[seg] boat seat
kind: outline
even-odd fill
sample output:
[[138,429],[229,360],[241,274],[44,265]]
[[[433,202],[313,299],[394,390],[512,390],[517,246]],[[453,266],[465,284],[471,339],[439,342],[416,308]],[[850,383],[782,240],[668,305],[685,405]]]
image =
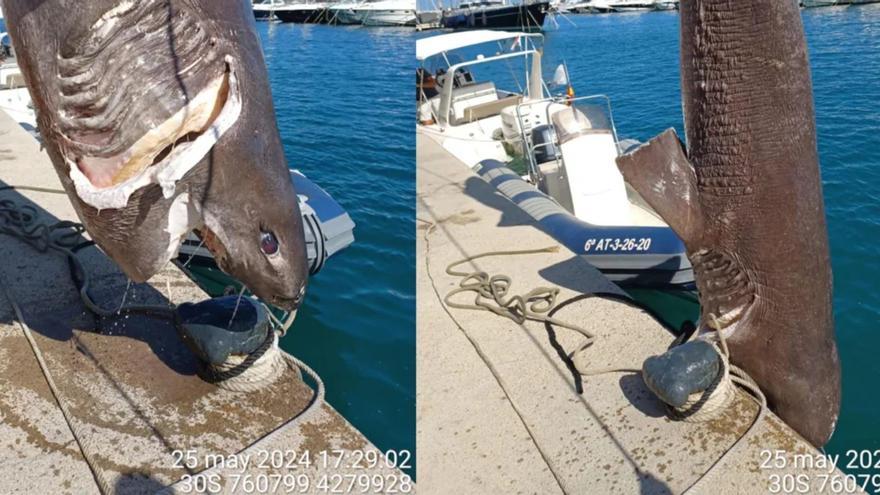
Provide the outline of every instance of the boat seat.
[[0,87],[7,89],[14,89],[27,86],[26,85],[24,77],[21,73],[15,73],[6,76],[3,81],[0,81]]
[[453,125],[456,125],[467,122],[464,113],[467,108],[476,106],[485,103],[493,102],[498,100],[498,95],[493,82],[485,82],[471,84],[453,89],[452,92],[450,106],[451,111],[450,120]]
[[522,95],[513,95],[497,100],[479,104],[466,108],[464,112],[464,116],[461,123],[470,123],[483,118],[499,115],[504,108],[517,105],[522,101]]
[[632,224],[631,210],[624,180],[616,164],[618,150],[612,131],[596,120],[592,119],[576,108],[569,108],[558,112],[551,117],[556,132],[571,193],[573,212],[577,218],[596,225],[619,226]]

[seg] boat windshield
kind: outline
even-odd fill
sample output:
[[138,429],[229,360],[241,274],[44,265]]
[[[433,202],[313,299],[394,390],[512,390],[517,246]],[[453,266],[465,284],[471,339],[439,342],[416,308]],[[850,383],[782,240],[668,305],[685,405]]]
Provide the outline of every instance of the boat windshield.
[[[571,98],[563,95],[541,100],[524,102],[517,106],[516,115],[522,133],[520,137],[526,145],[526,160],[529,165],[529,173],[536,182],[539,176],[539,164],[552,160],[558,160],[557,148],[584,136],[606,134],[614,145],[619,148],[619,143],[614,122],[609,98],[605,95],[593,95]],[[546,123],[550,125],[539,125],[533,129],[533,133],[540,134],[537,138],[525,130],[531,128],[526,121]]]

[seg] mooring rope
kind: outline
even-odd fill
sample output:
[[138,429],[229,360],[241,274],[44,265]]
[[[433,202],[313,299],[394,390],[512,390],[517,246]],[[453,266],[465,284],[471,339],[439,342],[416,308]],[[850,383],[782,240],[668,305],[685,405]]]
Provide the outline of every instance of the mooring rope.
[[[499,256],[511,256],[558,252],[558,245],[536,249],[501,251],[493,251],[467,257],[448,265],[446,269],[447,274],[461,278],[459,287],[448,292],[444,299],[446,305],[451,308],[488,311],[521,324],[528,320],[568,329],[583,335],[585,339],[568,355],[581,375],[590,376],[612,372],[640,372],[640,369],[615,367],[590,369],[580,361],[584,351],[596,342],[596,335],[584,328],[555,318],[548,315],[558,306],[557,300],[560,289],[556,287],[536,287],[522,295],[513,295],[506,299],[512,282],[511,277],[501,274],[491,276],[485,271],[464,272],[452,270],[454,267],[483,258]],[[451,299],[460,293],[474,292],[474,304],[455,303]]]
[[[169,300],[168,305],[126,305],[125,300],[128,290],[124,293],[120,304],[116,309],[110,310],[102,307],[91,298],[89,291],[90,277],[76,254],[82,249],[94,245],[92,241],[78,241],[85,230],[82,224],[70,221],[60,221],[49,224],[36,222],[39,216],[37,209],[29,205],[22,205],[8,199],[2,199],[0,203],[0,234],[6,234],[18,238],[42,254],[52,249],[66,256],[73,281],[85,306],[93,313],[101,317],[110,317],[125,313],[138,313],[170,319],[174,319],[175,305]],[[273,327],[283,336],[292,324],[296,313],[292,311],[284,321],[278,319],[266,304],[259,302],[266,310]],[[237,367],[243,363],[254,364],[255,359],[239,359],[232,357],[233,362],[227,367],[220,366],[219,373]],[[26,188],[41,192],[64,193],[64,191],[42,188]],[[1,189],[25,189],[20,187],[6,186]],[[217,385],[223,387],[225,382],[219,381]]]
[[[724,335],[723,328],[714,314],[710,313],[707,325],[714,330],[710,338],[718,340],[716,345],[713,341],[713,346],[722,358],[722,361],[726,368],[725,373],[729,373],[729,379],[724,386],[733,390],[733,382],[746,390],[756,401],[759,407],[758,414],[743,434],[693,483],[682,493],[695,493],[698,485],[709,477],[710,473],[724,462],[738,448],[743,444],[745,439],[751,435],[757,426],[764,419],[768,407],[766,397],[762,390],[746,371],[729,362],[729,349]],[[722,398],[707,397],[706,401],[710,407],[721,407],[717,405],[726,399]],[[707,420],[714,416],[705,418]]]
[[209,365],[204,367],[199,374],[202,378],[227,390],[238,392],[250,392],[262,389],[270,385],[282,374],[286,365],[278,346],[278,334],[274,331],[269,331],[265,340],[255,351],[245,356],[231,356],[224,362],[218,365]]
[[[559,247],[553,246],[547,248],[488,252],[466,257],[447,266],[446,273],[460,278],[459,286],[448,292],[443,301],[450,308],[486,311],[509,319],[520,325],[527,321],[543,322],[550,327],[562,327],[579,333],[586,338],[568,356],[579,373],[585,377],[618,372],[642,374],[642,368],[622,367],[612,367],[591,369],[582,361],[585,350],[596,342],[597,336],[586,329],[551,316],[558,307],[557,298],[560,291],[559,287],[536,287],[524,294],[508,296],[513,278],[503,274],[490,275],[484,271],[461,272],[453,269],[457,266],[483,258],[502,256],[513,256],[557,252]],[[760,388],[746,372],[729,362],[729,350],[720,324],[715,315],[710,314],[709,327],[715,331],[708,337],[722,361],[722,369],[718,377],[707,390],[691,395],[683,406],[672,409],[674,418],[690,422],[705,422],[718,416],[727,408],[735,393],[734,384],[741,386],[755,399],[759,406],[758,414],[746,431],[683,493],[690,493],[718,466],[735,451],[752,432],[764,417],[767,406],[766,398]],[[474,293],[474,300],[472,304],[455,303],[452,298],[461,293]]]
[[173,307],[154,305],[121,305],[119,309],[111,310],[103,308],[92,299],[89,293],[89,278],[76,252],[85,247],[92,245],[92,241],[79,241],[85,230],[82,224],[64,220],[49,224],[36,222],[40,213],[32,206],[19,204],[12,200],[2,199],[0,203],[0,234],[5,234],[18,238],[42,254],[52,250],[58,252],[66,256],[70,265],[71,274],[83,302],[90,311],[100,316],[107,317],[123,312],[154,314],[169,317],[173,315]]
[[92,455],[91,443],[86,435],[81,431],[67,405],[62,401],[60,392],[49,370],[46,362],[33,336],[30,328],[26,323],[20,308],[13,298],[6,283],[2,281],[5,295],[13,309],[21,329],[37,361],[45,380],[56,403],[99,489],[103,495],[114,494],[113,487],[102,470],[98,466],[96,461]]
[[[76,254],[79,250],[95,244],[91,241],[78,241],[85,230],[83,225],[72,221],[60,221],[49,224],[36,222],[40,213],[31,205],[22,205],[4,198],[0,203],[0,233],[17,238],[41,253],[56,251],[66,256],[73,281],[84,304],[91,312],[102,317],[114,316],[124,312],[139,313],[173,319],[175,307],[169,300],[169,306],[153,305],[124,305],[125,293],[119,308],[113,311],[102,308],[88,295],[89,275]],[[256,355],[233,356],[215,370],[215,377],[224,378],[216,383],[219,387],[234,391],[254,391],[275,381],[284,372],[284,367],[297,368],[309,376],[315,383],[315,392],[304,410],[284,425],[288,427],[313,415],[325,398],[325,385],[319,374],[298,358],[282,352],[278,346],[279,336],[283,336],[292,323],[295,312],[291,312],[284,322],[274,316],[266,305],[260,302],[266,309],[272,323],[266,339]],[[106,495],[114,493],[114,489],[92,455],[91,443],[81,430],[64,401],[28,324],[0,273],[4,293],[12,308],[55,400],[102,494]],[[65,192],[47,188],[3,186],[0,190],[22,189],[56,194]],[[263,440],[274,435],[270,433]]]

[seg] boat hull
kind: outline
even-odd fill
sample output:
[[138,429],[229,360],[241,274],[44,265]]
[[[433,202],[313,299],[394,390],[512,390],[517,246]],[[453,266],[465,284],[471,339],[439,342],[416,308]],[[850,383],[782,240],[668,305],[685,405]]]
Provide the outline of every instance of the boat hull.
[[528,4],[509,6],[490,7],[480,9],[452,10],[444,14],[440,21],[441,27],[458,30],[475,29],[507,29],[530,30],[541,30],[547,13],[549,9],[549,2],[537,2]]
[[614,7],[614,11],[619,13],[634,12],[645,12],[655,10],[654,5],[650,6],[630,6]]
[[592,264],[611,280],[625,287],[668,289],[692,289],[694,285],[693,269],[687,257],[684,244],[669,227],[623,226],[603,226],[591,224],[579,219],[564,209],[555,201],[526,182],[503,163],[496,160],[484,160],[473,169],[483,179],[534,219],[538,227],[574,253]]
[[347,25],[356,25],[362,23],[362,18],[353,9],[332,9],[328,11],[327,18],[327,22],[332,24]]
[[253,13],[256,20],[261,21],[267,21],[272,19],[274,15],[272,11],[267,9],[267,10],[254,8]]
[[327,9],[320,7],[310,9],[275,9],[275,16],[282,22],[289,23],[320,23],[326,20]]
[[415,26],[417,18],[416,12],[412,10],[375,10],[373,11],[365,11],[362,18],[362,24],[366,26]]
[[432,24],[439,23],[443,14],[440,11],[434,10],[432,11],[421,11],[417,12],[418,22],[420,24]]
[[654,6],[654,10],[661,11],[669,11],[677,9],[677,4],[674,2],[657,2]]

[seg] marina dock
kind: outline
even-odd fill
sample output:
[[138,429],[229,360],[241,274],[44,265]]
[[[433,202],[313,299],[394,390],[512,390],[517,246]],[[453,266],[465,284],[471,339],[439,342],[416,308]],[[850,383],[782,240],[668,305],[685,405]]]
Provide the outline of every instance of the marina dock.
[[[541,322],[519,324],[490,312],[449,308],[442,301],[462,280],[445,272],[451,263],[486,252],[559,247],[555,252],[482,258],[457,268],[463,271],[481,271],[512,277],[510,295],[523,294],[538,286],[559,286],[562,308],[553,316],[599,335],[596,344],[584,351],[592,368],[640,367],[646,357],[663,353],[675,338],[643,310],[618,301],[582,295],[598,292],[623,293],[595,269],[536,228],[533,220],[421,131],[417,135],[418,230],[417,261],[418,308],[417,409],[420,493],[627,493],[658,494],[681,493],[694,485],[691,493],[733,494],[766,493],[775,481],[799,476],[810,481],[810,493],[833,492],[828,479],[844,475],[834,468],[819,469],[813,461],[825,457],[770,412],[720,464],[712,466],[748,429],[758,413],[758,405],[742,389],[720,417],[702,424],[673,421],[636,373],[610,373],[580,378],[561,357],[576,348],[584,337],[561,327],[549,331]],[[459,293],[454,302],[473,303],[473,295]],[[768,465],[768,456],[785,459]],[[583,393],[577,393],[576,382],[582,381]]]
[[[170,321],[133,315],[99,319],[86,310],[72,282],[65,257],[53,252],[40,252],[10,235],[0,235],[0,285],[0,399],[0,492],[6,494],[29,493],[76,494],[109,493],[187,493],[202,485],[216,493],[254,493],[264,482],[315,486],[323,479],[346,474],[396,476],[401,473],[382,464],[353,466],[360,454],[377,449],[327,403],[315,400],[315,391],[303,381],[297,368],[291,367],[269,387],[250,394],[225,391],[197,377],[195,358],[180,340]],[[66,195],[51,191],[62,189],[56,172],[38,142],[0,111],[0,200],[33,207],[42,223],[78,219]],[[123,296],[128,302],[165,305],[204,300],[209,296],[172,263],[148,283],[133,285],[101,251],[91,246],[78,254],[91,278],[91,296],[105,308],[118,307]],[[34,351],[27,336],[29,330],[38,351]]]

